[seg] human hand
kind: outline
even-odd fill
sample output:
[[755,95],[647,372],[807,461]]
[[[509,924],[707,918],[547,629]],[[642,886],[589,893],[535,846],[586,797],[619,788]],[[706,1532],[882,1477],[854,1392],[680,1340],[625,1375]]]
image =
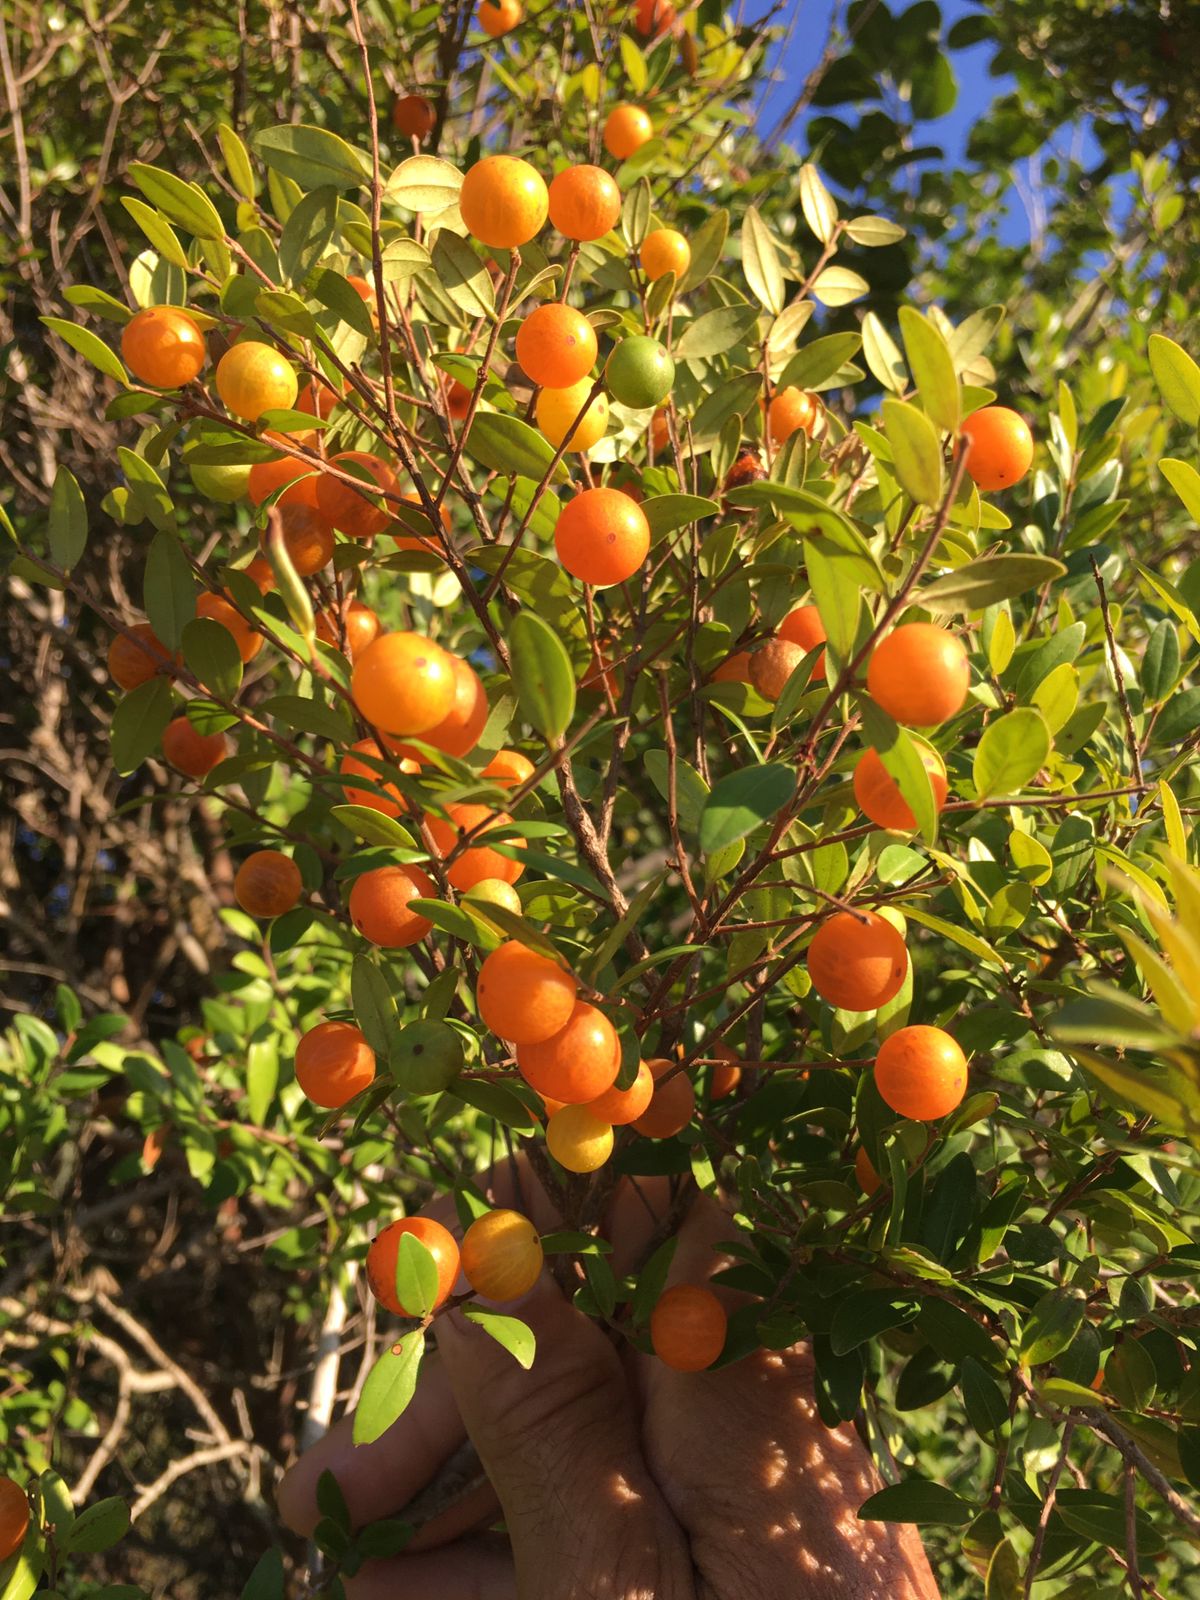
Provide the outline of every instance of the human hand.
[[[469,1437],[488,1477],[426,1523],[402,1556],[367,1564],[346,1586],[351,1600],[714,1600],[935,1600],[938,1592],[914,1530],[857,1521],[857,1508],[880,1484],[853,1428],[826,1429],[816,1413],[807,1347],[756,1354],[717,1371],[685,1374],[630,1349],[621,1354],[601,1328],[570,1304],[547,1271],[516,1311],[537,1336],[537,1358],[528,1372],[457,1311],[435,1318],[436,1356],[425,1361],[416,1395],[405,1413],[375,1444],[353,1447],[346,1417],[290,1470],[278,1489],[282,1519],[301,1534],[316,1525],[316,1481],[326,1468],[338,1479],[356,1526],[400,1513]],[[605,1230],[617,1274],[634,1269],[652,1236],[665,1188],[622,1184],[614,1198]],[[682,1226],[670,1281],[703,1283],[722,1263],[718,1246],[732,1231],[720,1208],[702,1198]],[[560,1223],[544,1194],[523,1171],[517,1196],[507,1169],[497,1169],[493,1191],[497,1205],[516,1204],[545,1232]],[[486,1531],[502,1514],[506,1534]]]

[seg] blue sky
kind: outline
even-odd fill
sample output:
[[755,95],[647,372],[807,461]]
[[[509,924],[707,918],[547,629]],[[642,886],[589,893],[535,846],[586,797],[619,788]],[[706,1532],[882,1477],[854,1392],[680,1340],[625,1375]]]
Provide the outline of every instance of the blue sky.
[[[928,142],[941,146],[947,165],[962,164],[969,132],[980,112],[993,98],[1012,89],[1012,79],[991,76],[987,68],[993,49],[986,43],[950,53],[959,88],[955,109],[939,120],[918,125],[928,134]],[[796,0],[799,17],[776,62],[781,79],[770,85],[760,100],[764,127],[770,127],[822,54],[836,0]],[[1030,234],[1027,219],[1015,192],[1009,192],[1007,214],[998,220],[998,236],[1010,243],[1026,242]],[[940,0],[946,30],[960,17],[979,14],[979,8],[965,0]],[[770,9],[769,0],[750,0],[748,16],[761,16]],[[892,0],[893,11],[905,10],[904,0]]]

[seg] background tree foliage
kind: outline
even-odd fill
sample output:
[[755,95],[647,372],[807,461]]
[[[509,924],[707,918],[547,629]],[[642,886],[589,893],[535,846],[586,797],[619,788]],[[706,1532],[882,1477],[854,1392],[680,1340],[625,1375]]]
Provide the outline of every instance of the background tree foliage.
[[[856,1212],[843,1160],[852,1116],[868,1137],[870,1108],[830,1074],[768,1076],[738,1108],[743,1206],[756,1218],[776,1203],[751,1169],[767,1167],[814,1253],[775,1310],[779,1341],[814,1332],[826,1414],[859,1415],[894,1486],[889,1514],[926,1524],[947,1594],[1020,1594],[1032,1547],[1054,1595],[1129,1593],[1125,1474],[1139,1497],[1137,1552],[1163,1594],[1200,1594],[1189,1484],[1200,1478],[1192,1294],[1197,1111],[1195,881],[1162,860],[1191,858],[1200,690],[1188,681],[1200,637],[1195,379],[1164,347],[1152,372],[1149,333],[1188,343],[1196,290],[1197,16],[1152,6],[992,4],[949,28],[929,0],[900,11],[857,0],[776,126],[756,126],[753,95],[787,17],[729,27],[713,2],[691,12],[686,40],[625,52],[613,12],[602,99],[645,98],[666,134],[622,175],[691,238],[728,207],[737,278],[759,293],[740,226],[754,204],[795,287],[821,256],[819,167],[844,219],[881,213],[907,230],[890,244],[839,229],[835,279],[797,345],[791,378],[867,428],[839,466],[895,465],[877,443],[878,401],[908,388],[898,306],[920,304],[953,342],[964,382],[989,385],[1037,422],[1038,470],[1015,498],[1011,549],[1064,561],[1054,587],[971,605],[998,713],[1035,710],[1055,737],[1050,787],[1123,792],[1088,808],[963,810],[945,853],[889,841],[870,860],[884,895],[926,873],[934,893],[910,908],[923,1018],[944,1018],[987,1062],[986,1083],[923,1166],[921,1149],[893,1143],[895,1202],[837,1253],[825,1228]],[[105,293],[131,303],[177,294],[178,283],[136,224],[136,162],[196,181],[240,228],[252,217],[214,132],[314,123],[365,147],[363,81],[346,8],[326,6],[104,7],[17,6],[0,31],[6,116],[0,440],[12,533],[1,646],[10,678],[0,889],[10,925],[4,996],[14,1018],[0,1062],[0,1160],[6,1165],[2,1467],[58,1473],[93,1518],[63,1537],[59,1593],[236,1593],[273,1535],[272,1472],[329,1410],[310,1374],[329,1347],[342,1400],[359,1394],[378,1341],[372,1307],[360,1309],[346,1247],[395,1204],[399,1142],[434,1139],[455,1163],[485,1162],[509,1135],[459,1102],[330,1135],[285,1094],[293,1026],[346,986],[338,947],[262,936],[230,903],[231,847],[255,836],[251,820],[186,792],[158,762],[113,767],[107,619],[139,615],[149,527],[115,514],[116,448],[135,444],[138,424],[107,410],[113,386],[41,320],[70,317],[115,343]],[[485,45],[465,8],[393,4],[364,9],[379,104],[417,83],[439,92],[435,148],[461,168],[494,146],[574,153],[600,82],[586,14],[543,8],[503,47]],[[963,170],[943,161],[935,123],[954,105],[956,51],[983,42],[1003,83],[974,126]],[[671,851],[653,761],[622,792],[614,835],[626,864]],[[91,533],[69,589],[47,585],[28,556],[71,521],[52,493],[63,467],[80,486]],[[796,893],[844,886],[854,840],[813,851],[810,867],[746,898],[747,924],[793,917]],[[735,1039],[747,1059],[797,1059],[796,1014],[751,1005]],[[310,802],[260,762],[239,774],[246,803],[286,829]],[[190,549],[223,550],[229,518],[178,477],[170,485]],[[582,914],[571,883],[549,877],[524,903],[530,917],[577,930]],[[863,1054],[869,1035],[808,1010],[814,1060]],[[788,609],[797,563],[767,536],[758,554],[783,566],[755,592],[763,615]],[[638,928],[650,951],[667,949],[686,897],[675,879]],[[1016,163],[1032,237],[1018,246],[995,226]],[[688,1046],[745,997],[736,989],[663,1038]],[[743,1282],[774,1295],[787,1259],[768,1248],[743,1263]],[[282,222],[298,197],[255,159],[259,203]],[[948,754],[957,792],[980,788],[980,742]],[[726,972],[764,958],[763,929],[747,927]],[[713,1182],[712,1154],[698,1142],[681,1159],[702,1185]],[[429,1165],[408,1154],[398,1189],[416,1197]],[[882,524],[884,496],[872,485],[855,514]],[[66,1489],[47,1478],[47,1504],[67,1526]],[[693,401],[724,376],[719,351]],[[172,1483],[170,1465],[192,1453],[194,1472]],[[411,591],[427,606],[434,579],[417,575]],[[1039,1535],[1049,1483],[1063,1485]],[[1105,1358],[1104,1401],[1087,1389]]]

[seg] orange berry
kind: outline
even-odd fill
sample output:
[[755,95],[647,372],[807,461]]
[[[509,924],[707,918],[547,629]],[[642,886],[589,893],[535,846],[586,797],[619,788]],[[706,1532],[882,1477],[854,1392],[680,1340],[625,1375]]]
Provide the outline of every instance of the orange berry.
[[709,1289],[699,1285],[681,1284],[665,1290],[659,1298],[650,1318],[650,1338],[655,1353],[666,1366],[681,1372],[698,1372],[710,1367],[719,1357],[724,1347],[727,1329],[726,1314],[715,1294]]
[[928,1121],[940,1119],[956,1108],[963,1099],[967,1084],[967,1061],[957,1042],[943,1030],[932,1026],[912,1025],[898,1030],[881,1043],[874,1070],[875,1084],[885,1104],[902,1116],[913,1120]]
[[[808,604],[794,609],[786,615],[776,630],[778,637],[799,646],[806,654],[826,641],[827,636],[816,605]],[[816,660],[809,680],[826,679],[826,656],[823,650]]]
[[991,405],[972,413],[962,422],[960,430],[967,442],[966,470],[977,486],[985,492],[995,492],[1011,486],[1020,481],[1028,471],[1033,457],[1033,438],[1028,425],[1019,414],[1004,406]]
[[0,1474],[0,1562],[8,1560],[23,1544],[28,1529],[30,1518],[28,1497],[25,1490],[10,1477]]
[[411,900],[436,898],[435,885],[419,867],[408,864],[382,867],[366,871],[354,880],[349,897],[350,918],[357,931],[378,947],[389,949],[406,948],[425,938],[433,928],[428,919],[409,908]]
[[456,676],[453,657],[430,639],[410,631],[380,634],[354,662],[350,685],[357,710],[373,725],[394,734],[419,736],[448,716],[456,696]]
[[533,1044],[549,1038],[566,1025],[574,1009],[577,986],[574,976],[553,960],[515,941],[507,941],[486,957],[480,968],[475,1000],[481,1020],[493,1033],[518,1045]]
[[559,515],[555,529],[555,547],[560,561],[567,572],[581,581],[597,587],[609,587],[631,578],[645,562],[650,546],[650,527],[641,506],[627,494],[612,488],[584,489],[569,501]]
[[121,338],[121,353],[126,366],[140,382],[159,389],[177,389],[194,380],[205,365],[208,354],[204,336],[198,324],[185,312],[171,305],[144,309],[136,313],[124,327]]
[[593,647],[589,663],[584,675],[579,681],[579,692],[584,693],[606,694],[615,702],[619,694],[620,686],[619,680],[615,672],[611,670],[613,656],[605,646],[599,643]]
[[506,155],[494,155],[482,158],[468,170],[459,193],[459,207],[463,222],[473,237],[493,248],[514,249],[532,240],[546,221],[548,210],[548,190],[539,173],[526,161]]
[[228,743],[224,733],[201,734],[185,715],[174,718],[167,726],[162,735],[162,751],[165,760],[178,771],[198,781],[202,779],[228,755]]
[[[394,819],[407,809],[404,798],[397,786],[385,780],[378,768],[360,758],[368,756],[383,760],[375,739],[364,739],[354,744],[351,749],[343,754],[339,762],[339,773],[343,780],[354,778],[365,779],[377,785],[375,790],[358,787],[344,782],[344,795],[347,803],[366,807]],[[399,759],[396,763],[403,770],[412,768],[414,764]],[[377,792],[380,787],[384,790],[384,795]]]
[[392,105],[392,125],[399,133],[419,141],[424,139],[434,130],[437,114],[433,104],[425,95],[412,94],[398,97]]
[[316,508],[303,504],[291,504],[279,508],[284,546],[295,571],[299,577],[311,576],[325,567],[332,558],[335,542],[333,529]]
[[[454,696],[450,709],[444,718],[420,736],[423,741],[448,755],[458,758],[465,757],[478,742],[488,719],[489,705],[483,684],[469,664],[460,657],[451,656],[454,674]],[[385,736],[385,743],[399,755],[421,761],[420,752],[401,742],[394,742]]]
[[109,674],[118,687],[128,692],[158,674],[171,672],[172,659],[166,648],[157,637],[149,623],[138,623],[129,628],[128,633],[114,636],[109,646],[107,660]]
[[327,420],[341,398],[337,392],[327,384],[309,380],[301,387],[297,397],[296,409],[308,415]]
[[670,443],[670,430],[667,412],[663,408],[654,412],[651,420],[650,433],[652,452],[656,453],[667,448]]
[[657,38],[672,28],[676,18],[676,10],[669,0],[639,0],[636,8],[635,25],[638,32],[643,38]]
[[501,1303],[517,1300],[534,1287],[541,1273],[544,1257],[542,1245],[536,1229],[528,1218],[514,1210],[501,1209],[488,1212],[476,1218],[465,1233],[461,1248],[461,1267],[472,1289],[486,1298]]
[[433,1310],[450,1296],[459,1271],[460,1257],[458,1245],[448,1230],[433,1219],[418,1216],[394,1221],[381,1231],[370,1244],[366,1260],[366,1273],[369,1287],[375,1298],[389,1310],[400,1316],[414,1316],[419,1314],[416,1310],[408,1311],[399,1300],[396,1288],[396,1271],[401,1237],[408,1232],[430,1251],[437,1269],[437,1290]]
[[966,649],[959,638],[932,623],[918,622],[898,626],[875,647],[868,667],[867,688],[875,702],[897,722],[907,726],[925,727],[939,724],[958,714],[966,700],[970,681],[970,667]]
[[520,752],[512,749],[500,749],[491,759],[482,772],[482,777],[491,779],[502,787],[513,788],[523,785],[533,774],[535,770],[534,764]]
[[[447,869],[447,881],[457,890],[466,891],[485,879],[500,879],[511,884],[517,882],[524,870],[523,863],[503,855],[484,842],[490,829],[511,825],[512,818],[485,805],[460,803],[447,806],[449,821],[429,815],[425,821],[438,856],[445,860],[463,836],[485,823],[487,827],[477,836],[482,842],[470,845],[456,857]],[[521,846],[526,841],[512,836],[503,842]]]
[[619,220],[622,205],[620,191],[614,179],[602,168],[586,164],[566,168],[554,177],[548,189],[549,220],[565,238],[583,242],[599,239],[612,230]]
[[819,413],[819,405],[814,395],[790,385],[777,392],[770,402],[767,411],[768,427],[771,439],[777,443],[782,443],[794,433],[800,430],[811,438]]
[[861,1012],[876,1010],[892,999],[901,989],[908,971],[908,953],[902,936],[890,922],[873,912],[854,913],[838,911],[821,924],[809,947],[806,966],[816,993],[838,1009]]
[[303,887],[300,870],[292,859],[276,849],[262,849],[252,853],[238,868],[234,884],[234,895],[240,907],[250,916],[261,919],[272,919],[292,910],[299,902]]
[[352,661],[379,635],[380,623],[377,614],[361,601],[353,600],[342,616],[334,612],[324,611],[318,613],[315,620],[317,637],[335,648],[342,648],[341,634],[344,629],[346,655]]
[[642,108],[631,104],[623,104],[615,107],[608,115],[603,130],[603,142],[608,152],[615,160],[622,161],[627,160],[653,136],[653,125],[649,116]]
[[727,657],[710,675],[710,682],[751,682],[751,656],[749,651],[738,651]]
[[860,1146],[856,1154],[854,1164],[854,1173],[859,1186],[867,1196],[874,1194],[881,1184],[881,1178],[872,1163],[865,1147]]
[[602,390],[588,403],[593,386],[592,379],[585,377],[575,384],[561,388],[543,388],[538,395],[535,410],[537,424],[544,436],[556,447],[566,442],[570,450],[580,452],[588,450],[604,436],[608,425],[609,406],[607,397]]
[[317,480],[316,501],[321,513],[333,527],[355,540],[370,540],[386,529],[393,517],[386,503],[378,505],[367,497],[372,492],[399,497],[399,482],[391,466],[379,458],[364,451],[348,451],[334,456],[329,464],[350,473],[363,486],[361,490],[355,484],[325,473]]
[[597,1119],[589,1107],[582,1105],[564,1105],[549,1116],[546,1129],[546,1142],[550,1153],[566,1171],[581,1174],[597,1170],[611,1155],[614,1139],[612,1126]]
[[690,246],[682,234],[672,229],[658,229],[648,234],[641,245],[640,258],[643,269],[650,280],[654,281],[670,272],[674,272],[677,279],[681,279],[687,271],[691,258]]
[[801,646],[778,636],[768,640],[749,656],[749,679],[761,695],[771,701],[777,700],[793,672],[803,660],[806,652]]
[[[879,828],[910,832],[917,828],[916,819],[901,794],[899,787],[874,749],[867,749],[859,759],[853,772],[853,788],[857,804],[866,817]],[[944,765],[937,753],[921,744],[919,754],[929,776],[936,810],[940,814],[948,792],[948,781]]]
[[515,344],[517,362],[534,385],[556,388],[567,388],[585,378],[595,363],[598,347],[595,333],[589,320],[573,307],[557,302],[550,302],[538,306],[523,319],[518,328]]
[[376,1056],[358,1027],[343,1021],[330,1021],[319,1024],[304,1034],[297,1046],[294,1063],[295,1078],[302,1091],[315,1105],[327,1109],[338,1109],[368,1087],[375,1078]]
[[316,507],[318,478],[312,463],[291,456],[280,456],[251,465],[247,482],[247,494],[252,504],[258,506],[277,489],[289,484],[276,503],[280,506],[298,504]]
[[196,608],[197,617],[213,620],[226,629],[232,636],[242,662],[247,663],[257,655],[266,640],[237,609],[226,595],[206,591],[198,597]]
[[457,420],[465,420],[470,404],[472,390],[455,379],[449,379],[446,385],[446,408],[450,417]]
[[602,1011],[586,1002],[577,1002],[567,1024],[547,1040],[519,1046],[516,1053],[518,1067],[526,1082],[540,1094],[554,1098],[565,1104],[591,1104],[614,1085],[621,1063],[621,1045],[615,1028]]
[[[397,550],[411,550],[445,557],[444,537],[452,531],[452,519],[447,505],[443,502],[439,509],[442,532],[441,537],[430,528],[430,534],[404,533],[405,523],[398,517],[389,530]],[[402,494],[401,500],[416,507],[428,523],[419,494],[414,492]]]
[[[649,1106],[633,1123],[635,1130],[646,1137],[657,1139],[671,1137],[680,1132],[691,1121],[695,1106],[695,1094],[693,1085],[686,1073],[674,1070],[678,1064],[665,1058],[651,1059],[647,1064],[654,1078],[654,1092]],[[661,1082],[665,1075],[673,1071],[674,1075]]]
[[215,380],[218,394],[228,410],[239,418],[253,422],[270,410],[288,410],[295,405],[299,386],[295,371],[283,355],[271,345],[253,340],[234,344],[218,362]]
[[621,1090],[614,1085],[587,1105],[588,1110],[600,1120],[613,1126],[625,1126],[635,1122],[644,1114],[651,1102],[654,1092],[654,1075],[648,1063],[641,1060],[634,1083],[627,1089]]
[[740,1082],[742,1074],[739,1058],[735,1051],[722,1041],[717,1041],[709,1053],[721,1063],[712,1068],[710,1080],[710,1100],[715,1102],[725,1098],[734,1091]]
[[275,588],[275,576],[268,560],[262,555],[257,555],[241,571],[252,581],[264,596]]
[[519,0],[482,0],[477,13],[477,19],[482,30],[493,38],[502,37],[517,27],[523,19],[525,13]]

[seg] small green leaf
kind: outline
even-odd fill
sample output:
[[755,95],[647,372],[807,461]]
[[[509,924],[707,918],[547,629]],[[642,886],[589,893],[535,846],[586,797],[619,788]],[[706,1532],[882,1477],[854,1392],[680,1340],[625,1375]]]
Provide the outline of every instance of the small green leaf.
[[871,248],[885,247],[897,242],[906,235],[907,230],[898,224],[880,216],[863,215],[849,220],[845,229],[847,236],[862,247]]
[[175,651],[180,647],[185,626],[195,617],[196,597],[196,580],[178,537],[170,531],[162,530],[155,535],[147,555],[144,579],[144,607],[151,627],[168,650]]
[[418,1329],[405,1335],[397,1344],[383,1353],[366,1379],[355,1413],[352,1438],[355,1444],[371,1443],[378,1438],[403,1414],[415,1392],[424,1346],[424,1333]]
[[385,201],[416,213],[443,211],[456,201],[463,179],[463,173],[450,163],[432,156],[418,155],[403,160],[393,171],[387,181],[384,193]]
[[936,431],[928,418],[910,403],[885,398],[882,407],[887,437],[892,449],[896,477],[911,498],[919,503],[932,506],[940,501],[942,490],[942,456]]
[[185,181],[169,171],[145,163],[133,162],[128,169],[129,176],[150,202],[172,221],[202,240],[222,240],[225,236],[224,226],[215,207],[198,185]]
[[217,126],[216,133],[232,185],[244,199],[253,201],[258,190],[249,155],[242,140],[230,125],[222,123]]
[[536,1339],[532,1330],[520,1319],[477,1306],[464,1307],[464,1316],[479,1326],[515,1359],[522,1368],[529,1370],[533,1365],[536,1354]]
[[67,320],[44,316],[39,319],[42,323],[99,370],[123,386],[128,387],[128,380],[121,362],[113,352],[96,334]]
[[411,835],[395,820],[367,806],[346,804],[332,806],[329,814],[366,843],[387,846],[394,845],[415,850],[415,843]]
[[921,757],[916,741],[873,702],[864,697],[860,702],[864,732],[889,774],[895,781],[905,802],[912,813],[922,838],[931,845],[937,838],[938,815],[929,774]]
[[861,334],[845,332],[826,335],[805,345],[794,354],[779,377],[777,388],[793,386],[808,390],[815,390],[841,370],[856,354],[862,343]]
[[747,207],[741,234],[743,270],[749,287],[764,308],[778,316],[783,309],[785,301],[785,283],[778,250],[768,228],[754,205]]
[[1164,458],[1157,463],[1162,474],[1171,485],[1194,521],[1200,522],[1200,473],[1187,462],[1171,458]]
[[1022,553],[1007,553],[977,559],[926,585],[912,597],[913,603],[928,609],[945,613],[981,609],[1015,597],[1061,577],[1068,570],[1063,563],[1051,557]]
[[509,1085],[460,1076],[454,1083],[451,1099],[471,1106],[483,1114],[523,1135],[531,1135],[539,1125],[520,1096]]
[[795,792],[796,778],[792,768],[779,763],[741,769],[720,780],[709,795],[700,819],[699,840],[701,851],[708,856],[744,837],[787,804]]
[[286,124],[262,130],[254,136],[253,145],[268,166],[306,191],[330,186],[339,191],[361,187],[370,175],[367,158],[329,129],[303,124]]
[[642,503],[642,510],[649,524],[653,540],[657,540],[679,529],[719,513],[720,507],[717,502],[706,497],[687,494],[664,494],[650,497]]
[[414,1317],[424,1317],[430,1314],[436,1304],[439,1284],[437,1263],[427,1245],[413,1233],[405,1232],[400,1235],[398,1243],[395,1279],[396,1296],[406,1315]]
[[[477,411],[467,437],[467,453],[491,470],[510,476],[520,475],[537,483],[544,478],[554,458],[555,449],[544,436],[519,418],[501,412]],[[561,462],[557,475],[561,480],[567,476]]]
[[509,632],[512,676],[521,715],[549,741],[556,741],[569,725],[574,712],[576,689],[570,658],[554,629],[530,611],[522,611],[512,621]]
[[1168,407],[1178,419],[1194,430],[1200,423],[1200,366],[1174,341],[1160,334],[1151,334],[1148,343],[1148,353],[1153,376]]
[[849,304],[870,292],[870,285],[857,273],[847,268],[834,265],[826,268],[817,276],[810,289],[813,298],[826,307],[835,308]]
[[240,1595],[240,1600],[285,1600],[285,1577],[282,1554],[278,1549],[272,1548],[264,1553],[255,1566]]
[[691,237],[691,263],[679,286],[680,293],[687,293],[705,282],[720,261],[724,248],[728,231],[729,212],[722,208],[712,212]]
[[87,508],[77,481],[67,467],[59,466],[53,484],[48,522],[48,535],[50,555],[54,563],[66,572],[70,572],[82,555],[86,545],[88,533]]
[[936,426],[946,432],[953,433],[958,427],[961,411],[959,384],[949,348],[942,334],[933,323],[913,308],[905,306],[899,309],[899,321],[908,361],[925,413]]
[[110,738],[113,766],[119,774],[126,775],[132,772],[159,746],[163,732],[172,716],[174,699],[171,683],[166,677],[156,675],[123,695],[113,713],[110,731]]
[[907,385],[908,375],[901,352],[883,323],[872,310],[864,315],[862,326],[863,353],[869,370],[884,387],[898,396]]
[[397,1016],[388,981],[384,973],[372,958],[364,954],[354,956],[351,971],[351,999],[357,1024],[374,1052],[383,1060],[387,1059],[397,1028]]
[[1019,1349],[1022,1364],[1027,1367],[1040,1365],[1051,1360],[1070,1344],[1085,1322],[1087,1307],[1086,1296],[1074,1288],[1056,1288],[1046,1293],[1038,1300],[1022,1328]]
[[121,203],[157,252],[166,261],[184,271],[188,268],[187,255],[173,229],[155,210],[140,200],[123,195]]
[[279,242],[279,261],[287,282],[299,285],[305,282],[333,240],[337,225],[339,199],[336,187],[324,186],[313,190],[301,199],[288,217]]
[[860,1508],[857,1514],[859,1520],[934,1525],[961,1526],[971,1520],[974,1510],[969,1502],[944,1485],[910,1476],[901,1483],[887,1487],[869,1498]]
[[182,650],[185,663],[201,685],[211,693],[228,700],[235,696],[242,680],[242,664],[236,643],[228,630],[212,618],[196,618],[186,624],[183,631]]
[[495,310],[495,294],[492,282],[483,261],[467,240],[445,228],[440,228],[437,233],[432,253],[432,265],[444,290],[454,304],[470,318],[492,318]]
[[846,1295],[838,1301],[830,1329],[830,1342],[834,1355],[842,1355],[884,1332],[916,1321],[920,1308],[919,1298],[886,1289],[866,1289]]
[[718,307],[701,315],[687,325],[676,342],[674,353],[676,360],[705,359],[745,344],[758,321],[759,309],[753,305],[730,305]]
[[62,1552],[69,1554],[95,1555],[110,1549],[120,1541],[130,1528],[130,1511],[125,1501],[117,1497],[109,1497],[94,1503],[79,1513],[61,1544]]
[[1052,741],[1045,718],[1040,711],[1027,707],[1020,707],[988,725],[981,737],[974,756],[973,777],[978,799],[1002,797],[1019,792],[1037,773],[1049,757]]
[[173,528],[176,524],[175,510],[170,496],[162,480],[150,463],[130,449],[118,445],[117,457],[125,476],[130,505],[139,518],[146,518],[157,529]]
[[801,167],[799,175],[799,192],[802,211],[807,225],[820,242],[827,245],[834,237],[838,220],[837,204],[822,180],[815,166],[807,162]]

